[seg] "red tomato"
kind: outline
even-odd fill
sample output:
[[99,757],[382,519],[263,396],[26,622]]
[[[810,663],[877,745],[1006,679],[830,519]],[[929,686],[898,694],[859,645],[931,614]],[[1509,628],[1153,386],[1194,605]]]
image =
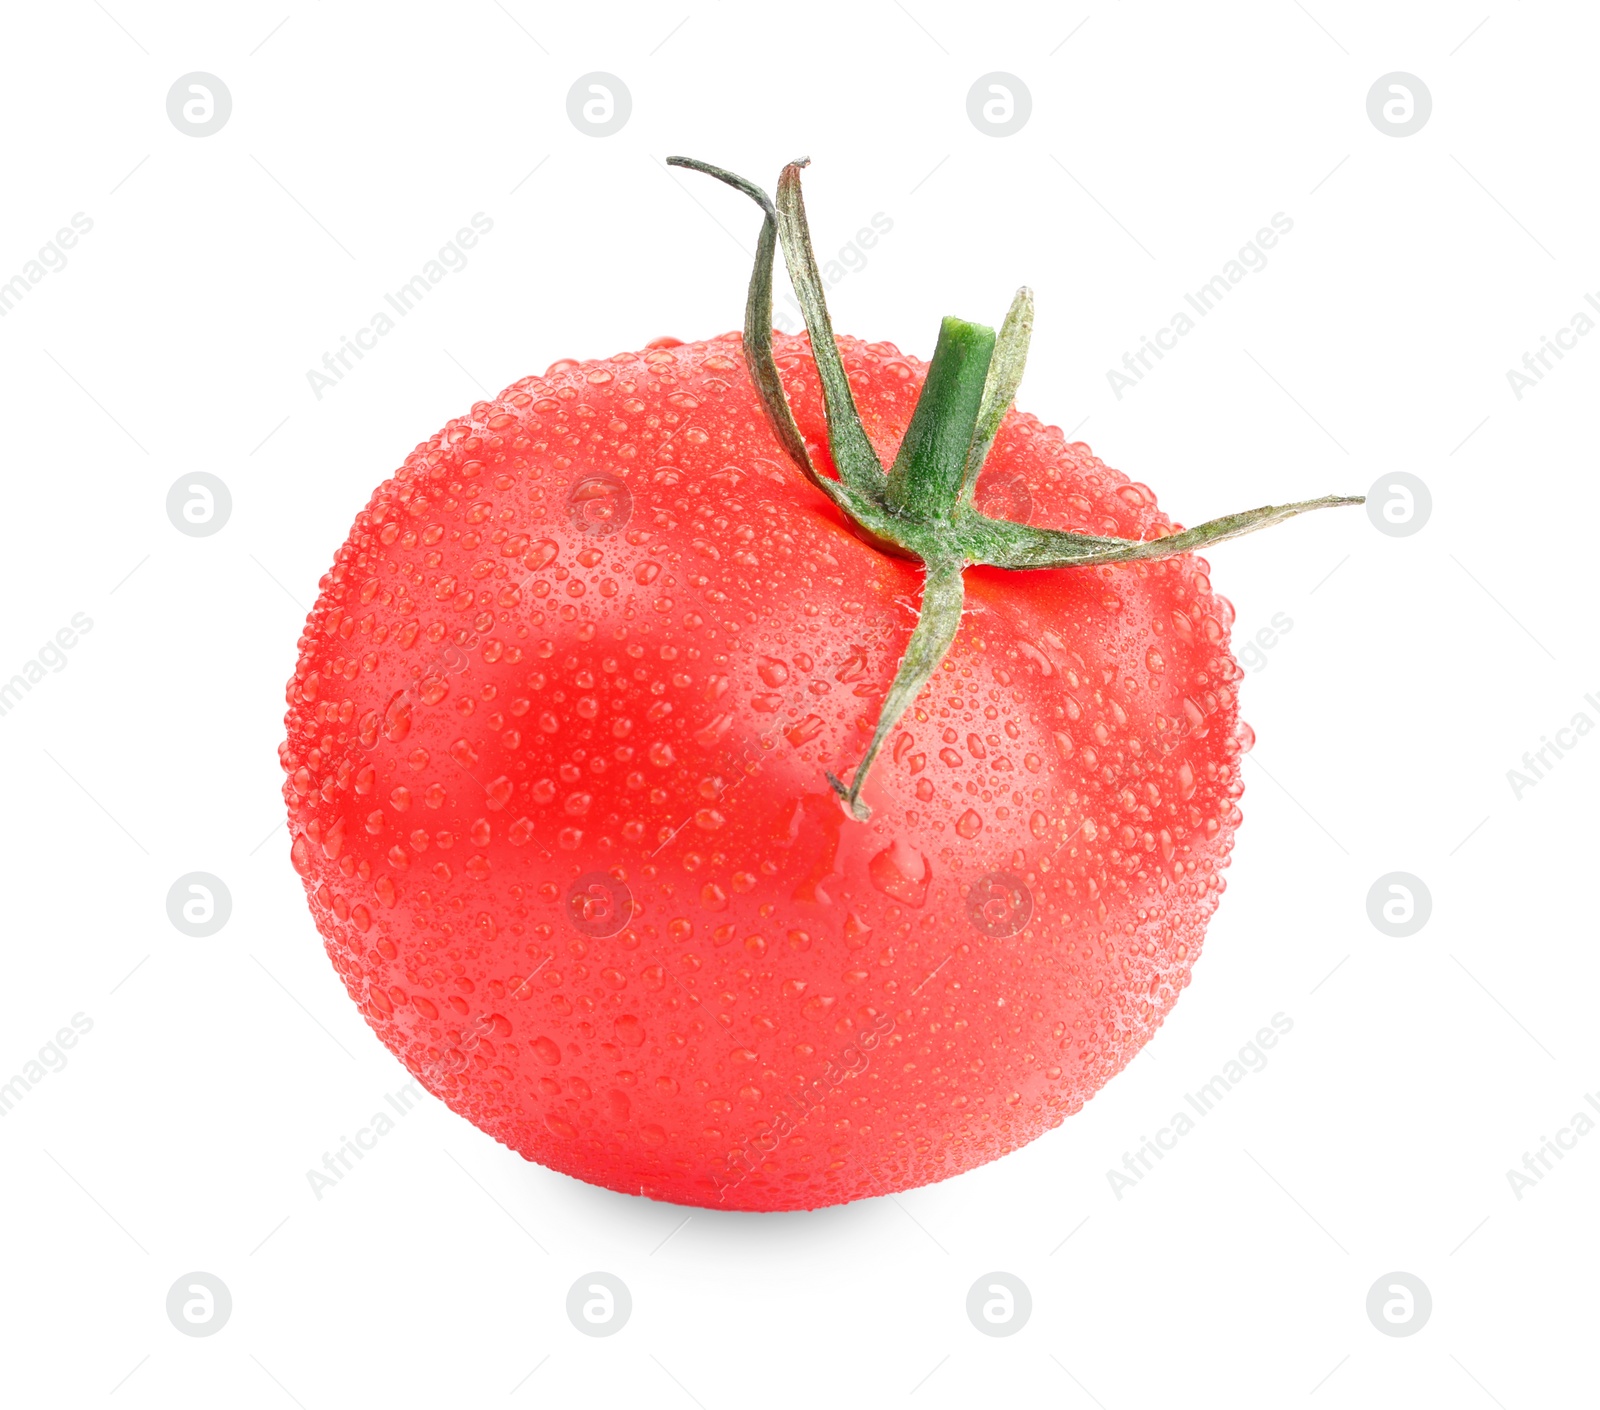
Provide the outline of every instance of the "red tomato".
[[[1032,1140],[1076,1111],[1148,1041],[1189,981],[1240,819],[1240,754],[1252,737],[1238,718],[1230,610],[1198,558],[1027,572],[968,568],[965,615],[950,654],[895,730],[865,788],[871,820],[848,817],[825,777],[859,761],[915,620],[922,566],[867,545],[789,461],[766,420],[733,335],[585,363],[561,362],[446,425],[377,490],[339,551],[301,638],[282,749],[294,860],[333,963],[375,1033],[448,1106],[529,1159],[608,1188],[689,1204],[760,1210],[808,1208],[901,1190],[976,1167]],[[1168,530],[1153,495],[1028,414],[1010,412],[982,472],[977,503],[995,517],[1136,540]],[[880,459],[893,460],[926,369],[888,344],[839,339],[856,400]],[[821,467],[832,466],[808,340],[778,336],[777,355],[800,428]]]

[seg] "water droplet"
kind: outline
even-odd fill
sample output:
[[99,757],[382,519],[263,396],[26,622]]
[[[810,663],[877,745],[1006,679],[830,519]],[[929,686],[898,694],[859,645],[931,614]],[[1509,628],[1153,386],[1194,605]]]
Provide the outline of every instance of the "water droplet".
[[384,719],[384,733],[386,738],[392,742],[403,740],[409,732],[411,725],[411,707],[404,691],[396,694],[387,707]]
[[896,839],[891,845],[874,856],[868,863],[869,877],[876,888],[891,898],[919,909],[925,902],[932,875],[932,868],[928,858],[903,839]]
[[797,746],[802,745],[816,738],[825,724],[819,715],[809,714],[785,732],[786,736],[790,743]]

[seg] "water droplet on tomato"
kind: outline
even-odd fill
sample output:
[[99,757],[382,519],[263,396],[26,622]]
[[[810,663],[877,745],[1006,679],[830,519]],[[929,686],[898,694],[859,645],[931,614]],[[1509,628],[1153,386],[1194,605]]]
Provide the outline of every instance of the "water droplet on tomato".
[[825,725],[821,717],[815,714],[807,714],[804,718],[785,732],[787,738],[794,746],[802,745],[816,738]]
[[924,904],[932,877],[932,868],[929,859],[904,839],[897,839],[868,862],[869,877],[876,888],[893,899],[919,909]]
[[406,737],[411,726],[411,708],[405,692],[401,691],[391,700],[385,712],[384,725],[385,737],[392,742],[398,742]]

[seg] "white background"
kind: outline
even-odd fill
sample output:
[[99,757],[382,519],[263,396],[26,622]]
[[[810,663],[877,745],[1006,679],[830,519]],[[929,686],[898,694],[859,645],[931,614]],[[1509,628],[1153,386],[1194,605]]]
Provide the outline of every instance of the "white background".
[[[0,678],[20,669],[78,611],[95,626],[1,723],[7,895],[0,1081],[81,1011],[94,1028],[0,1123],[5,1232],[0,1395],[16,1405],[289,1406],[468,1404],[1262,1406],[1573,1405],[1592,1397],[1598,1131],[1517,1200],[1505,1174],[1600,1090],[1591,884],[1600,739],[1591,735],[1518,801],[1505,774],[1600,689],[1593,579],[1595,337],[1518,400],[1505,374],[1600,289],[1594,70],[1600,18],[1580,5],[1309,3],[1077,7],[890,3],[356,6],[70,3],[7,7],[1,281],[81,210],[95,227],[0,323],[7,524]],[[1019,282],[1036,288],[1040,319],[1020,404],[1084,439],[1184,520],[1416,474],[1432,489],[1433,517],[1414,537],[1384,537],[1359,509],[1314,516],[1212,553],[1242,639],[1282,612],[1294,623],[1242,688],[1257,735],[1236,858],[1193,985],[1148,1050],[1065,1126],[995,1165],[903,1196],[806,1215],[693,1212],[596,1190],[525,1163],[429,1098],[320,1202],[305,1174],[408,1079],[341,992],[288,864],[275,751],[300,622],[355,512],[410,448],[476,399],[552,362],[737,328],[757,222],[742,197],[659,163],[671,151],[706,157],[771,185],[783,161],[808,152],[807,205],[824,254],[881,211],[894,229],[829,296],[840,328],[927,355],[943,313],[997,322]],[[319,402],[305,376],[479,210],[495,225],[456,273]],[[1268,260],[1120,402],[1105,375],[1279,211],[1295,223]],[[1118,1200],[1106,1174],[1278,1011],[1294,1030],[1149,1176]],[[581,1337],[564,1314],[568,1286],[598,1268],[628,1283],[633,1318],[614,1338]],[[203,869],[227,881],[233,918],[210,940],[180,935],[164,912],[173,879]],[[231,487],[232,519],[214,538],[185,538],[165,518],[167,487],[202,469]],[[1034,1313],[1017,1336],[980,1337],[965,1315],[967,1288],[992,1269],[1026,1282]],[[180,1337],[164,1313],[168,1287],[192,1269],[223,1279],[235,1306],[220,1334]],[[1426,881],[1434,913],[1419,935],[1391,940],[1367,920],[1367,888],[1394,869]],[[1394,1269],[1422,1279],[1435,1307],[1420,1334],[1383,1337],[1365,1314],[1368,1287]],[[1435,105],[1424,130],[1397,140],[1368,121],[1367,90],[1394,69],[1421,76]],[[234,109],[221,132],[195,140],[168,121],[167,89],[193,69],[222,77]],[[568,87],[594,69],[621,76],[633,96],[628,125],[598,140],[567,120]],[[1027,83],[1033,116],[1016,136],[987,137],[967,117],[968,88],[993,69]]]

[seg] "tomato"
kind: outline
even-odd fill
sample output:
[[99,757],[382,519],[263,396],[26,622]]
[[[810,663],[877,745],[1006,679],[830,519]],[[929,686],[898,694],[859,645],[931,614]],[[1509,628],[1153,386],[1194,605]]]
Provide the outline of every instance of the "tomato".
[[[372,1028],[432,1093],[524,1157],[606,1187],[690,1204],[759,1209],[810,1208],[934,1181],[995,1158],[1062,1122],[1139,1051],[1189,982],[1240,818],[1238,668],[1227,648],[1232,612],[1198,558],[1024,573],[969,568],[966,612],[951,652],[897,728],[865,790],[871,821],[850,819],[823,778],[859,757],[915,621],[920,566],[869,547],[786,461],[730,336],[585,363],[561,362],[445,426],[377,490],[335,559],[300,642],[282,751],[296,865],[332,961]],[[1010,413],[978,481],[977,504],[1004,518],[1136,540],[1168,528],[1154,496],[1029,415]],[[927,369],[890,345],[839,340],[863,424],[886,461],[902,438]],[[826,466],[826,431],[807,338],[778,336],[776,352],[800,428]]]
[[[743,334],[552,366],[445,426],[377,490],[336,557],[302,635],[281,750],[295,864],[334,966],[375,1033],[449,1107],[527,1158],[611,1189],[696,1205],[761,1210],[812,1208],[940,1180],[1012,1151],[1073,1114],[1148,1041],[1191,978],[1239,825],[1240,757],[1253,738],[1239,718],[1230,608],[1191,549],[1351,497],[1265,507],[1178,531],[1149,491],[1010,404],[1024,363],[1033,299],[1021,289],[1000,331],[946,318],[931,362],[831,333],[800,200],[798,162],[783,170],[776,206],[747,180],[688,159],[669,159],[737,187],[765,212]],[[771,335],[770,268],[780,235],[810,335]]]

